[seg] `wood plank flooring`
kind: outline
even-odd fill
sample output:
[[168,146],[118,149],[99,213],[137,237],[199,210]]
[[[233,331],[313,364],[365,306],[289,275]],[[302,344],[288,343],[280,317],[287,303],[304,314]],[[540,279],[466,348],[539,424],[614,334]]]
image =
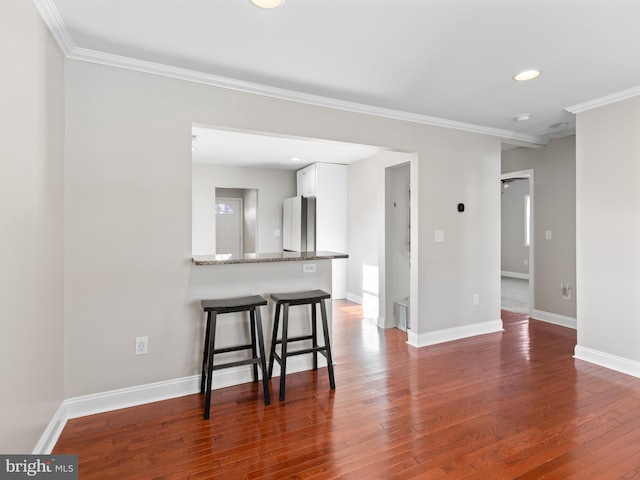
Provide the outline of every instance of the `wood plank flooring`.
[[334,349],[337,390],[330,392],[326,369],[288,375],[286,402],[278,402],[278,378],[272,381],[272,405],[264,407],[260,385],[248,384],[213,391],[211,420],[202,420],[203,398],[198,394],[68,421],[53,453],[79,453],[79,479],[359,479],[640,479],[640,380],[572,358],[576,338],[573,330],[534,320],[520,314],[502,312],[506,331],[419,349],[407,346],[405,334],[397,329],[379,330],[372,320],[362,319],[361,306],[341,301],[334,303]]

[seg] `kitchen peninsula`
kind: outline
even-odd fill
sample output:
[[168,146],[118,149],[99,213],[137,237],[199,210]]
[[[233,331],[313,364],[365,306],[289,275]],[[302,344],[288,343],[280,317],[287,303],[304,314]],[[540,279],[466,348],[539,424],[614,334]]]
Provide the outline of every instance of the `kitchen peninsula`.
[[[325,251],[315,252],[284,252],[249,254],[238,257],[226,255],[193,255],[190,278],[193,309],[197,310],[203,326],[199,331],[204,332],[204,316],[199,303],[203,299],[225,298],[258,294],[268,300],[268,305],[261,310],[266,350],[270,348],[275,305],[269,296],[273,293],[293,292],[318,289],[332,292],[332,260],[349,258],[347,254]],[[221,347],[241,343],[246,339],[245,322],[232,321],[232,315],[242,315],[241,312],[222,316],[219,321],[216,341]],[[310,333],[309,306],[291,307],[289,335],[304,335]],[[235,371],[216,373],[213,378],[215,388],[251,381],[250,367],[240,368]],[[287,368],[288,373],[312,369],[312,355],[302,355],[292,358]],[[330,327],[332,331],[332,308],[330,300],[327,304],[327,313]],[[326,359],[320,354],[318,366],[326,366]],[[274,369],[274,376],[279,375],[278,364]],[[243,355],[237,352],[229,354],[229,360],[234,355]]]
[[274,262],[303,261],[342,259],[348,258],[347,254],[332,252],[298,252],[284,251],[286,252],[264,253],[258,253],[246,254],[241,257],[235,257],[229,254],[201,255],[192,256],[194,265],[220,265],[254,263],[270,263]]

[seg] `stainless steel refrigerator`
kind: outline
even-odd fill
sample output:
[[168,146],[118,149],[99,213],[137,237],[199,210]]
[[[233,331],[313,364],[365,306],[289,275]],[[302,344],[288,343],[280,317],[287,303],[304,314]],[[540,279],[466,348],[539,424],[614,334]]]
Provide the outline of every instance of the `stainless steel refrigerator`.
[[316,250],[316,199],[312,197],[306,197],[299,196],[285,199],[283,209],[283,250],[304,252]]

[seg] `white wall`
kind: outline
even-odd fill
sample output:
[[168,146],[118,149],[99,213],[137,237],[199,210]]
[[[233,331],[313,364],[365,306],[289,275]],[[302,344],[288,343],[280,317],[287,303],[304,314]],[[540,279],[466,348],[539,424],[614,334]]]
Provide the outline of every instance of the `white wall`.
[[277,252],[282,250],[282,237],[274,236],[274,229],[282,230],[282,208],[284,199],[296,195],[296,178],[295,171],[224,166],[218,166],[194,163],[192,170],[193,244],[193,253],[197,255],[214,253],[215,235],[213,208],[215,201],[215,187],[224,188],[242,188],[258,190],[258,212],[257,216],[258,230],[258,251],[263,252]]
[[[395,150],[417,152],[420,165],[412,168],[420,249],[415,259],[419,282],[412,306],[417,309],[417,333],[499,319],[500,226],[498,181],[500,164],[500,143],[497,138],[289,102],[77,61],[66,62],[67,125],[67,223],[65,359],[65,395],[69,397],[196,374],[200,351],[195,351],[193,339],[199,337],[201,324],[194,321],[190,302],[191,241],[191,125],[196,124],[380,146]],[[140,334],[150,336],[150,354],[141,358],[133,356],[133,339]],[[445,229],[446,243],[433,245],[433,229]],[[455,209],[460,200],[468,203],[468,212],[462,216]],[[472,293],[480,293],[481,304],[473,308],[471,304]],[[85,341],[97,337],[101,342]]]
[[[498,186],[500,175],[500,142],[495,138],[468,134],[462,135],[452,130],[442,130],[439,135],[428,139],[424,153],[419,152],[418,195],[418,215],[419,255],[415,259],[419,273],[420,303],[418,322],[414,322],[413,304],[415,296],[412,291],[412,332],[416,326],[419,333],[443,330],[486,322],[500,321],[500,194]],[[444,232],[444,243],[434,243],[434,233],[437,229]],[[465,213],[457,212],[457,203],[465,203]],[[473,294],[479,295],[479,305],[473,306]],[[412,172],[412,198],[414,193]],[[415,256],[412,250],[412,265]]]
[[[576,279],[576,138],[573,136],[551,141],[547,146],[537,149],[518,148],[503,153],[502,173],[534,169],[534,190],[533,194],[534,208],[534,294],[532,308],[536,310],[575,319],[576,315],[576,299],[580,294],[582,286]],[[572,291],[571,299],[565,300],[562,296],[561,283],[571,285]],[[551,231],[553,237],[549,240],[545,238],[545,231]]]
[[377,319],[379,314],[378,307],[379,298],[378,271],[379,267],[378,250],[378,236],[380,229],[384,228],[384,216],[380,216],[380,209],[384,207],[379,202],[380,175],[383,170],[381,158],[386,152],[381,152],[371,157],[348,165],[348,249],[349,255],[347,277],[347,298],[362,304],[365,317]]
[[63,399],[63,191],[64,117],[63,57],[32,3],[21,0],[4,0],[0,5],[0,61],[3,67],[0,77],[0,250],[0,290],[3,296],[0,305],[0,452],[5,453],[31,453]]
[[583,358],[587,352],[592,354],[597,363],[612,361],[614,367],[627,367],[631,372],[640,377],[640,304],[637,299],[640,288],[640,191],[637,186],[640,172],[640,96],[577,114],[577,279],[580,290],[578,301],[578,346],[575,354]]
[[[407,165],[410,173],[412,164],[414,169],[417,164],[417,155],[385,150],[381,150],[377,154],[349,165],[348,190],[348,249],[349,253],[347,283],[347,297],[362,304],[364,316],[377,320],[379,326],[386,328],[393,326],[393,297],[387,303],[387,275],[393,283],[393,258],[387,263],[387,237],[393,238],[393,234],[388,230],[394,227],[386,223],[387,219],[386,214],[388,200],[386,196],[387,170],[394,169],[399,165]],[[413,249],[417,248],[417,235],[414,230],[414,242]],[[417,278],[417,272],[408,272],[408,277]],[[417,216],[417,202],[414,202],[413,216]],[[408,291],[403,297],[411,296]]]
[[[316,171],[316,250],[321,251],[331,251],[341,253],[348,253],[348,166],[339,164],[318,163],[315,165]],[[333,275],[331,295],[333,299],[345,299],[347,294],[347,259],[335,259],[332,263],[332,271]]]

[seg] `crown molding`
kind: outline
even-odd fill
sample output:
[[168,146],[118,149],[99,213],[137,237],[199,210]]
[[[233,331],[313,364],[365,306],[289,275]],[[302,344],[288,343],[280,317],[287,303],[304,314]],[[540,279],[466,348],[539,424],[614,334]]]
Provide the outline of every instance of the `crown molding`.
[[65,55],[68,56],[76,48],[75,44],[68,31],[55,5],[52,0],[33,0],[36,7],[44,21]]
[[459,130],[497,137],[507,141],[530,146],[545,146],[548,142],[548,138],[462,122],[352,102],[263,85],[196,71],[78,47],[76,46],[60,16],[53,0],[33,0],[45,22],[67,58],[82,61],[131,70],[222,88],[315,106],[421,124]]
[[624,90],[608,95],[591,100],[565,108],[566,111],[575,114],[611,104],[619,101],[624,100],[640,95],[640,86]]
[[294,91],[220,76],[172,66],[76,47],[66,56],[71,59],[143,72],[210,86],[227,89],[310,105],[410,122],[459,130],[498,137],[505,140],[527,145],[542,146],[547,144],[548,140],[538,136],[523,134],[517,132],[450,120],[352,102]]

